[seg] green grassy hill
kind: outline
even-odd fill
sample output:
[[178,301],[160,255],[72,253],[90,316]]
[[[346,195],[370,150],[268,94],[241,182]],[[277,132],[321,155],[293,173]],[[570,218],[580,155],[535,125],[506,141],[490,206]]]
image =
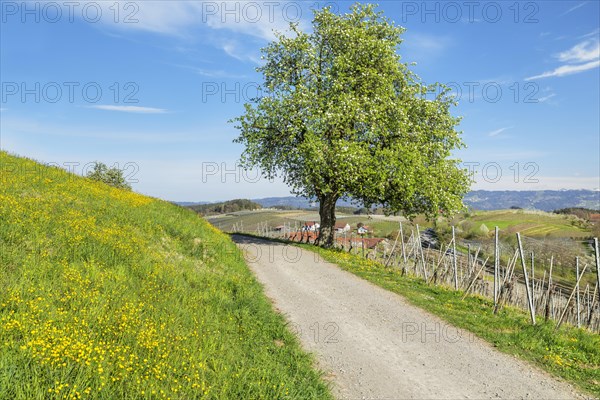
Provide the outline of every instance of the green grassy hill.
[[587,237],[591,235],[591,229],[584,221],[570,215],[549,213],[540,211],[514,210],[497,210],[499,211],[476,212],[471,216],[470,220],[479,224],[483,223],[492,231],[496,225],[506,234],[513,234],[518,231],[523,235],[531,237],[538,237],[542,238],[546,237],[553,238],[572,237],[574,238]]
[[328,389],[311,365],[312,359],[303,352],[279,315],[275,314],[236,247],[228,238],[189,210],[165,202],[115,188],[0,152],[0,399],[61,398],[179,398],[236,399],[331,398]]

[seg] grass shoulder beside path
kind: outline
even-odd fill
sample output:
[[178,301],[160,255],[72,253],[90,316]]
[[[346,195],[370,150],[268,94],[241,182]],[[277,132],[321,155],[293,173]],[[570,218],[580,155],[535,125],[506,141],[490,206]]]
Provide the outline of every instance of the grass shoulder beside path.
[[109,399],[158,398],[189,399],[331,399],[327,385],[313,366],[313,358],[302,350],[298,340],[287,328],[284,318],[275,312],[236,246],[229,238],[192,212],[169,203],[107,186],[0,151],[0,384],[0,399],[86,398]]
[[600,335],[586,330],[564,325],[556,332],[554,322],[544,322],[542,318],[535,327],[531,325],[529,315],[523,311],[512,307],[505,307],[493,315],[493,300],[478,296],[468,296],[461,301],[464,292],[445,287],[426,285],[420,277],[403,276],[397,268],[387,268],[380,264],[361,257],[337,250],[322,249],[313,245],[281,241],[295,245],[310,251],[316,252],[327,261],[336,264],[341,268],[394,293],[400,294],[411,303],[447,321],[457,327],[473,333],[491,344],[502,352],[517,356],[566,381],[595,397],[600,397]]
[[539,321],[536,326],[531,326],[530,317],[524,311],[511,307],[505,307],[496,314],[493,313],[493,300],[478,296],[468,296],[462,301],[463,292],[444,287],[428,285],[420,278],[403,276],[397,268],[386,268],[380,264],[355,255],[333,250],[320,249],[310,245],[302,244],[302,248],[318,252],[324,259],[385,289],[401,295],[411,303],[438,316],[455,326],[471,332],[490,343],[500,351],[520,357],[573,384],[588,393],[600,398],[600,336],[587,330],[564,325],[556,332],[554,322]]

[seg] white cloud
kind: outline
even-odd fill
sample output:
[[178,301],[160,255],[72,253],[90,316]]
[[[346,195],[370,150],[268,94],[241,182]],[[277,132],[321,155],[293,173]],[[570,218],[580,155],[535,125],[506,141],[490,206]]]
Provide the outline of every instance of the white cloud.
[[407,34],[407,36],[410,36],[410,40],[406,39],[406,45],[411,47],[415,47],[437,52],[437,51],[441,51],[446,49],[450,43],[448,37],[441,37],[427,34],[417,33],[415,34]]
[[[219,1],[172,1],[164,0],[133,2],[126,0],[120,0],[109,2],[100,2],[86,1],[102,8],[102,14],[106,16],[100,21],[117,29],[128,30],[138,30],[173,36],[186,37],[192,37],[192,30],[203,27],[215,30],[223,30],[271,41],[275,39],[274,31],[285,32],[289,27],[289,22],[299,22],[301,29],[306,27],[306,20],[310,18],[307,7],[303,7],[297,2],[251,2],[237,1],[233,2]],[[118,18],[115,13],[117,8],[119,9]]]
[[243,44],[236,40],[227,40],[220,46],[226,54],[235,59],[242,61],[249,61],[255,64],[260,64],[261,60],[260,59],[259,51],[255,48],[249,47]]
[[556,96],[556,94],[555,93],[551,93],[551,94],[544,96],[538,99],[538,102],[542,103],[547,101]]
[[560,66],[551,71],[547,71],[541,74],[525,78],[525,80],[532,80],[553,77],[560,77],[575,74],[596,68],[600,65],[600,43],[596,40],[586,40],[576,45],[565,51],[559,53],[554,57],[565,64]]
[[[190,1],[175,1],[165,0],[132,2],[127,0],[101,1],[84,0],[72,4],[75,13],[65,4],[61,3],[63,15],[69,13],[92,24],[100,24],[124,30],[140,30],[170,35],[181,36],[185,35],[185,29],[197,23],[201,14],[201,3]],[[40,3],[32,0],[28,0],[29,3]],[[89,14],[94,17],[85,17]],[[83,13],[84,9],[89,10]]]
[[573,62],[577,63],[590,61],[600,59],[600,42],[596,41],[589,40],[578,44],[574,46],[570,49],[566,51],[559,53],[557,57],[558,57],[559,61],[566,62]]
[[504,127],[495,130],[488,133],[487,136],[492,137],[498,136],[498,135],[507,130],[513,128],[511,127]]
[[[163,34],[182,36],[185,34],[185,30],[201,20],[200,8],[198,3],[194,2],[164,1],[146,1],[134,3],[136,8],[131,9],[133,21],[130,23],[122,22],[115,24],[117,28],[143,30]],[[125,8],[125,4],[121,2],[121,9]]]
[[[290,22],[293,20],[275,5],[281,3],[270,3],[273,7],[266,7],[267,3],[253,2],[251,8],[246,9],[246,4],[242,2],[232,2],[228,3],[212,3],[217,7],[227,7],[223,4],[229,4],[231,7],[231,14],[227,14],[229,9],[220,10],[216,13],[207,15],[205,12],[202,16],[208,27],[219,30],[226,30],[263,39],[268,41],[272,41],[276,39],[275,32],[284,32],[288,31]],[[301,29],[305,30],[304,22],[300,22]]]
[[582,2],[570,8],[562,14],[560,15],[562,16],[566,15],[580,8],[586,4],[588,3],[586,2]]
[[192,71],[196,74],[207,77],[214,78],[220,78],[243,79],[248,77],[246,75],[234,74],[222,69],[210,69],[197,67],[189,65],[173,64],[169,64],[176,67],[181,68]]
[[525,78],[526,81],[545,78],[552,77],[560,77],[574,74],[582,72],[599,67],[600,65],[600,61],[596,60],[585,64],[579,65],[565,65],[557,68],[552,71],[545,72],[541,74],[526,78]]
[[598,28],[593,31],[583,35],[579,36],[578,38],[596,37],[598,37],[598,36],[600,32],[600,28]]
[[[312,14],[309,3],[286,1],[277,2],[211,1],[169,1],[164,0],[133,2],[126,0],[120,0],[101,2],[86,0],[82,3],[78,3],[78,7],[83,7],[87,4],[92,4],[94,9],[100,8],[102,17],[97,25],[122,32],[140,31],[173,37],[194,43],[200,37],[202,41],[222,50],[235,59],[256,63],[260,62],[257,49],[262,47],[262,42],[276,40],[275,31],[288,35],[291,22],[297,23],[301,31],[308,31]],[[258,45],[242,44],[241,39],[259,41]],[[189,50],[184,46],[175,46],[174,50],[181,51]]]
[[430,62],[453,46],[454,42],[452,38],[448,36],[443,36],[420,33],[413,33],[407,32],[404,36],[402,45],[404,49],[402,52],[404,61],[413,62]]
[[92,106],[89,106],[89,108],[111,111],[115,111],[131,113],[154,114],[162,114],[168,111],[165,109],[148,107],[132,106],[128,106],[106,105],[96,105]]

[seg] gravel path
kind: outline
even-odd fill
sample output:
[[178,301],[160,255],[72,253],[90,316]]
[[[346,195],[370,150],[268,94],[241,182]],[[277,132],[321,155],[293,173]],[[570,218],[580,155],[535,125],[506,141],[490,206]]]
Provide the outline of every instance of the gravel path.
[[316,355],[319,365],[333,385],[333,394],[340,399],[479,399],[492,398],[515,399],[563,399],[582,398],[572,387],[513,357],[500,353],[488,344],[468,333],[453,327],[436,317],[411,305],[402,297],[373,285],[321,259],[314,253],[291,246],[236,235],[232,238],[245,252],[248,263],[278,311],[284,314],[298,334],[304,348]]

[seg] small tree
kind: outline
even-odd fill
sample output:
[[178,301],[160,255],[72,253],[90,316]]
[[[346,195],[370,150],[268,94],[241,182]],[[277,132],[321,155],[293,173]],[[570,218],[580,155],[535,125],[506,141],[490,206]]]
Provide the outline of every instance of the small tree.
[[103,163],[99,162],[95,162],[94,165],[93,170],[88,172],[86,176],[91,179],[97,181],[103,182],[109,185],[122,189],[131,190],[131,186],[128,184],[123,176],[123,172],[115,167],[109,168]]
[[[245,105],[245,113],[234,120],[242,134],[235,141],[246,145],[240,163],[247,168],[260,167],[265,177],[282,176],[295,194],[318,199],[321,220],[319,242],[328,247],[334,243],[335,205],[339,198],[350,198],[365,207],[383,206],[386,213],[404,212],[409,215],[423,213],[432,216],[442,211],[449,214],[462,208],[462,197],[469,189],[470,180],[466,171],[458,167],[459,160],[450,158],[452,150],[464,146],[455,127],[460,119],[451,116],[449,111],[454,102],[443,85],[423,85],[401,60],[396,50],[401,42],[402,29],[383,17],[372,5],[355,4],[348,15],[335,15],[327,8],[315,12],[312,33],[300,32],[295,24],[291,24],[293,38],[278,34],[276,40],[263,49],[265,64],[257,69],[265,77],[261,90],[264,95]],[[432,100],[427,95],[436,92]]]

